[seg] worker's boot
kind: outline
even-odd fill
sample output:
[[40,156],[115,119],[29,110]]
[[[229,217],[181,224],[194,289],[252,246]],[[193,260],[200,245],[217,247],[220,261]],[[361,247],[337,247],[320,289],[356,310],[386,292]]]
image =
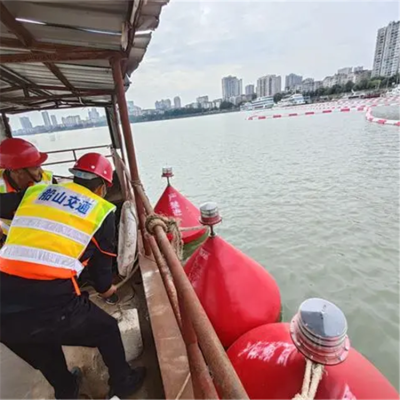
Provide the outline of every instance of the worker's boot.
[[83,375],[81,369],[78,367],[73,367],[71,371],[70,372],[72,376],[73,379],[73,383],[72,387],[69,386],[63,390],[56,390],[55,393],[55,398],[58,399],[78,399],[79,397],[80,386],[82,381],[82,377]]
[[82,371],[79,367],[73,367],[71,371],[71,374],[74,376],[76,384],[75,389],[74,395],[73,399],[78,399],[79,397],[80,386],[81,386],[83,376]]
[[112,385],[109,394],[109,398],[116,396],[119,398],[126,398],[134,394],[138,390],[139,390],[143,383],[145,378],[146,372],[145,367],[138,367],[131,370],[131,372],[124,380],[120,382],[116,385]]

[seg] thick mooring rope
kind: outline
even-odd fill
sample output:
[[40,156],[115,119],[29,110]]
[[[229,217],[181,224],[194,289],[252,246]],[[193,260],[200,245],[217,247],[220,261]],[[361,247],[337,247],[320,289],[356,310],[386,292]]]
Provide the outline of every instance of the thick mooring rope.
[[181,260],[183,255],[183,243],[181,233],[179,228],[178,223],[174,218],[170,218],[166,217],[156,214],[152,214],[147,217],[145,223],[146,229],[149,234],[154,235],[154,227],[159,226],[167,233],[172,233],[172,241],[171,243],[178,258]]
[[306,362],[306,366],[301,393],[296,394],[293,400],[314,400],[316,393],[318,389],[319,382],[320,382],[323,376],[324,369],[324,365],[318,364],[311,361],[307,359]]

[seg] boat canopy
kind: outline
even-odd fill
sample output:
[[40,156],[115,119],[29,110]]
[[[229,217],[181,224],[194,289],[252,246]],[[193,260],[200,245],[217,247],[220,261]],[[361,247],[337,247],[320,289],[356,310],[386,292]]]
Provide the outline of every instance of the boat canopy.
[[161,9],[169,0],[78,0],[21,1],[0,1],[0,87],[1,101],[0,112],[13,114],[27,111],[91,106],[106,107],[113,103],[113,98],[116,93],[110,61],[117,60],[121,65],[126,88],[129,86],[129,77],[141,62],[151,39],[152,31],[158,27]]

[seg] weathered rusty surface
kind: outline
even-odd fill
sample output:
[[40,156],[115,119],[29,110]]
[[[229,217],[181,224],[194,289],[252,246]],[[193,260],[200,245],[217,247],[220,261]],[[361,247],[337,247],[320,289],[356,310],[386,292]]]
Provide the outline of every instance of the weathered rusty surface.
[[182,334],[186,345],[189,358],[189,365],[192,377],[194,394],[196,399],[219,399],[219,397],[210,374],[209,370],[199,347],[197,337],[195,332],[189,315],[184,305],[184,301],[179,301],[182,320]]
[[168,267],[159,249],[154,237],[150,236],[149,241],[153,254],[157,264],[168,296],[178,324],[180,328],[186,346],[191,374],[192,378],[194,395],[196,399],[217,399],[219,398],[208,369],[198,344],[196,335],[189,317],[185,311],[182,302],[178,302],[176,290]]
[[154,237],[149,236],[148,240],[155,260],[160,271],[161,276],[172,308],[179,327],[181,327],[181,317],[178,302],[176,290],[168,267],[159,249]]
[[[248,399],[248,396],[244,389],[236,372],[230,362],[217,336],[213,327],[208,318],[173,249],[164,231],[160,225],[154,228],[156,239],[161,251],[165,258],[170,269],[179,298],[191,320],[205,359],[213,375],[216,384],[223,398],[230,399]],[[148,215],[153,214],[153,209],[141,185],[135,185],[136,192],[141,199]]]
[[[132,134],[126,100],[125,95],[125,91],[121,68],[121,58],[113,58],[110,62],[112,67],[113,77],[117,95],[117,100],[119,108],[119,112],[126,149],[131,179],[135,182],[139,182],[139,175],[134,144]],[[142,200],[140,196],[135,196],[135,200],[139,219],[139,226],[143,236],[145,235],[144,220],[144,208]],[[146,238],[143,242],[145,253],[148,257],[151,253],[151,249]]]
[[189,399],[193,398],[193,393],[191,379],[187,379],[190,372],[186,350],[182,337],[160,275],[159,270],[154,260],[146,256],[140,255],[139,262],[143,280],[143,285],[145,292],[151,323],[164,389],[166,399],[177,399],[179,394],[179,398],[185,399]]

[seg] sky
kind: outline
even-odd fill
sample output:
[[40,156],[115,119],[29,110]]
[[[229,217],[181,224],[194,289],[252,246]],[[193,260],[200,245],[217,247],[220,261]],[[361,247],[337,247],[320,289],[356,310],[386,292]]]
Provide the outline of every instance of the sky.
[[[193,102],[200,96],[208,95],[211,100],[222,97],[221,78],[231,74],[243,79],[243,87],[248,84],[255,84],[258,77],[269,74],[281,75],[283,84],[285,75],[293,73],[320,80],[329,75],[333,75],[340,67],[363,66],[368,69],[372,68],[377,30],[392,21],[400,19],[399,3],[395,1],[357,1],[321,0],[309,2],[299,1],[233,1],[217,0],[211,1],[172,0],[163,9],[159,27],[154,33],[145,57],[138,69],[131,76],[131,86],[127,93],[127,100],[133,100],[140,108],[153,108],[156,100],[181,96],[182,105]],[[54,112],[60,121],[61,116],[79,114],[86,117],[87,111],[73,109]],[[28,113],[34,124],[44,124],[38,112]],[[11,116],[12,127],[20,129],[19,116]]]

